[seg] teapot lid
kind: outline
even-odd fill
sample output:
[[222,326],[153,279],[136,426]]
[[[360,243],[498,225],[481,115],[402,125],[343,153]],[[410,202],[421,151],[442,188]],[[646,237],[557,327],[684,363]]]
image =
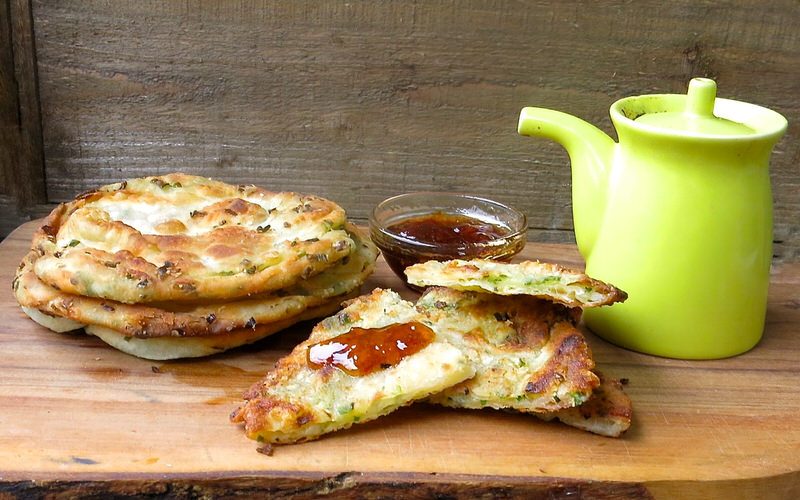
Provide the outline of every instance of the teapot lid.
[[717,87],[715,81],[707,78],[694,78],[689,82],[684,110],[645,113],[635,118],[636,122],[658,128],[682,132],[692,132],[706,135],[725,136],[756,134],[756,130],[741,123],[715,116],[714,109]]

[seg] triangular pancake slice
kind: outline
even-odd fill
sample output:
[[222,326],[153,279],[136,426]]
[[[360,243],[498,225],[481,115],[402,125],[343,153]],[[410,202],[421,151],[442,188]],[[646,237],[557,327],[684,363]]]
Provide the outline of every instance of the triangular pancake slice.
[[439,286],[468,291],[479,291],[502,295],[529,295],[544,298],[572,307],[594,307],[623,301],[627,298],[627,294],[613,286],[592,278],[580,272],[566,268],[556,264],[533,261],[526,261],[518,263],[508,263],[479,259],[472,260],[454,260],[443,262],[429,261],[408,267],[405,271],[409,284],[423,287],[432,286]]
[[580,316],[580,311],[529,296],[506,296],[434,287],[428,289],[417,303],[417,309],[429,324],[448,342],[460,348],[474,365],[476,375],[431,397],[428,401],[450,407],[512,409],[537,413],[554,411],[579,405],[586,401],[600,381],[593,371],[594,363],[590,350],[581,332],[575,326]]
[[[279,360],[272,371],[245,394],[245,402],[230,416],[233,423],[243,423],[248,437],[267,443],[288,443],[311,440],[330,432],[371,420],[452,386],[474,375],[474,367],[462,350],[444,341],[439,332],[427,330],[413,304],[402,299],[395,291],[376,289],[372,293],[353,300],[339,313],[320,322],[313,330],[309,339],[301,343],[287,356]],[[377,370],[368,373],[352,373],[370,366],[370,357],[365,351],[379,352]],[[391,360],[380,352],[396,352],[414,343],[399,360]],[[398,328],[411,336],[402,337],[390,332],[376,335],[383,328]],[[409,325],[413,326],[413,330],[403,330]],[[357,349],[348,351],[354,344]]]
[[600,379],[600,386],[594,389],[591,397],[586,402],[579,406],[552,412],[536,413],[536,416],[546,421],[557,420],[567,425],[596,434],[609,437],[619,437],[630,427],[632,416],[632,404],[630,399],[623,390],[623,383],[619,380],[606,378],[601,373],[597,372]]

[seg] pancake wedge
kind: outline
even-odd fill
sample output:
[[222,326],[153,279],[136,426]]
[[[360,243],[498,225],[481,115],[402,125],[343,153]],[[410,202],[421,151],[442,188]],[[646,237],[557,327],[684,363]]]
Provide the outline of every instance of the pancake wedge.
[[[290,443],[315,439],[326,433],[371,420],[458,383],[474,375],[474,368],[462,350],[449,344],[435,330],[429,344],[393,363],[386,363],[375,371],[366,374],[352,375],[339,366],[327,364],[315,367],[309,363],[309,351],[315,346],[333,342],[358,328],[370,331],[394,325],[407,325],[419,321],[419,316],[412,303],[403,300],[393,291],[376,289],[372,293],[353,300],[339,313],[320,322],[313,330],[309,339],[300,344],[287,356],[281,359],[262,381],[254,385],[245,395],[245,402],[230,416],[233,423],[243,423],[247,437],[269,443]],[[366,345],[368,349],[385,347],[380,344]]]
[[431,396],[427,401],[449,407],[511,409],[537,413],[554,411],[579,405],[585,402],[599,384],[599,378],[593,373],[594,363],[585,338],[575,326],[581,311],[528,296],[500,296],[492,294],[460,291],[441,287],[428,288],[415,305],[425,321],[449,343],[461,349],[469,359],[475,370],[475,376]]
[[579,406],[552,412],[534,414],[545,421],[557,420],[567,425],[596,434],[611,437],[619,437],[630,427],[632,415],[632,404],[630,399],[624,391],[620,380],[606,378],[602,374],[598,373],[601,383],[593,392],[590,398]]
[[54,209],[35,234],[32,246],[39,254],[33,271],[45,283],[65,293],[129,303],[212,300],[228,300],[280,290],[319,273],[351,253],[355,245],[344,228],[346,218],[344,210],[333,202],[318,197],[287,192],[272,192],[253,186],[234,186],[201,177],[177,173],[162,176],[134,179],[102,187]]
[[504,295],[529,295],[560,303],[570,307],[594,307],[623,301],[628,297],[624,292],[610,285],[589,277],[581,272],[565,268],[556,264],[533,261],[526,261],[518,263],[508,263],[479,259],[472,260],[453,260],[444,262],[430,261],[410,266],[404,271],[410,284],[423,287],[430,286],[438,286],[467,291],[476,291]]

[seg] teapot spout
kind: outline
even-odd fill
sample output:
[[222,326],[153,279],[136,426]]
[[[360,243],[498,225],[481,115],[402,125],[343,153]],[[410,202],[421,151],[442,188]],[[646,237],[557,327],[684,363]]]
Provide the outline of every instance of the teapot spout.
[[613,139],[593,125],[577,117],[561,112],[543,108],[525,107],[521,112],[518,127],[518,134],[526,136],[537,136],[550,139],[562,145],[569,155],[572,169],[572,187],[573,221],[576,240],[580,252],[586,260],[589,255],[598,235],[608,195],[608,178],[616,144]]

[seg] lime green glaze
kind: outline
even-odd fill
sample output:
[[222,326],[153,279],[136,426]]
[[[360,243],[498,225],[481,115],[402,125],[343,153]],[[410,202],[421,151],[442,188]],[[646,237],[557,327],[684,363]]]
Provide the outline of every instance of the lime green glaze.
[[585,322],[594,332],[614,343],[641,352],[683,359],[706,359],[727,357],[747,351],[760,340],[764,326],[772,241],[772,204],[768,164],[773,146],[785,132],[787,122],[781,115],[762,107],[726,99],[716,99],[716,86],[712,80],[694,79],[687,95],[650,95],[625,98],[611,105],[611,117],[620,141],[616,143],[597,128],[573,116],[546,109],[524,108],[519,119],[519,134],[550,138],[564,145],[572,162],[573,212],[576,240],[587,265],[587,274],[618,286],[630,295],[625,303],[585,311]]

